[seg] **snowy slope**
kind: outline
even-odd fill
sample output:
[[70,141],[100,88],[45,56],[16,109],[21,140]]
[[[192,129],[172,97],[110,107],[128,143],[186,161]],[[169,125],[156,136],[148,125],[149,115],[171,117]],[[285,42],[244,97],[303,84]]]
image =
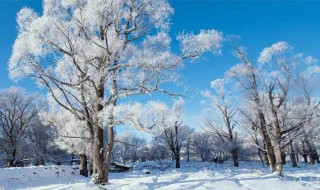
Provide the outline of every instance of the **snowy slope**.
[[[220,165],[211,163],[191,162],[182,162],[182,169],[169,168],[167,171],[159,171],[153,162],[146,162],[144,163],[137,163],[133,171],[125,173],[112,173],[110,177],[111,184],[106,188],[111,189],[128,189],[132,190],[153,189],[161,190],[176,189],[194,189],[241,190],[297,190],[320,189],[320,168],[317,166],[304,166],[300,168],[290,168],[290,166],[285,166],[285,177],[279,177],[273,174],[269,174],[268,168],[263,168],[257,163],[241,163],[240,168],[234,168],[229,164]],[[89,178],[78,176],[79,170],[74,167],[68,166],[41,166],[39,167],[13,168],[5,169],[0,169],[0,189],[23,189],[46,190],[55,190],[74,189],[78,190],[87,189],[91,190],[100,189],[90,182]],[[144,174],[144,170],[149,170],[151,174]]]

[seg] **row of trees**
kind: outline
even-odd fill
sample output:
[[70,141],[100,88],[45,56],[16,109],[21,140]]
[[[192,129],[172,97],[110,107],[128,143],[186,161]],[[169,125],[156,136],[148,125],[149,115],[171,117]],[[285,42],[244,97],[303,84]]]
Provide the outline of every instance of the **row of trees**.
[[[214,30],[201,30],[198,35],[183,32],[177,35],[177,40],[180,44],[180,52],[171,51],[170,18],[173,10],[166,0],[131,0],[107,1],[103,0],[61,1],[43,0],[43,11],[41,15],[28,8],[23,8],[17,15],[19,33],[14,45],[9,64],[10,76],[14,79],[32,77],[36,83],[48,90],[49,106],[38,114],[43,123],[54,127],[59,135],[59,145],[69,147],[78,154],[91,156],[90,169],[96,184],[107,184],[115,140],[115,127],[121,125],[130,126],[140,130],[146,130],[158,137],[160,142],[168,147],[178,167],[181,156],[183,129],[181,113],[181,101],[177,99],[172,108],[160,102],[150,102],[146,105],[134,102],[123,103],[131,96],[150,94],[156,91],[173,96],[177,95],[166,88],[166,83],[178,81],[178,70],[182,68],[184,60],[199,58],[203,53],[210,52],[216,55],[220,55],[222,43],[225,39],[221,32]],[[238,166],[239,153],[243,141],[240,137],[238,128],[248,131],[259,150],[259,154],[265,155],[272,170],[282,174],[282,153],[288,145],[297,144],[295,139],[302,138],[304,147],[312,147],[316,124],[318,104],[310,91],[311,87],[306,86],[308,78],[299,73],[298,59],[302,59],[303,55],[284,56],[283,51],[290,49],[286,42],[280,42],[263,50],[256,64],[247,58],[243,48],[238,48],[236,55],[242,63],[231,68],[224,79],[217,80],[212,83],[215,93],[203,92],[208,99],[216,117],[211,116],[203,120],[202,127],[217,139],[232,156],[235,166]],[[303,93],[300,93],[292,87],[302,85]],[[244,104],[235,105],[235,96]],[[239,91],[231,94],[230,86]],[[308,61],[314,61],[309,56]]]
[[220,116],[223,122],[211,122],[211,120],[206,120],[206,127],[212,129],[224,142],[228,142],[233,160],[236,160],[237,148],[239,143],[237,137],[237,132],[236,128],[247,131],[243,134],[250,135],[252,144],[257,147],[259,156],[262,162],[270,166],[271,171],[282,175],[283,165],[285,162],[285,155],[289,154],[294,167],[296,167],[297,154],[301,154],[306,161],[308,154],[312,163],[319,159],[315,149],[318,136],[319,110],[319,98],[317,94],[319,88],[317,80],[319,77],[319,68],[315,63],[319,61],[312,57],[301,54],[294,54],[290,45],[286,42],[278,42],[269,47],[263,49],[255,64],[252,59],[248,59],[245,48],[241,47],[237,48],[235,54],[241,62],[227,71],[224,78],[213,81],[211,85],[214,90],[213,94],[208,91],[204,92],[204,96],[209,98],[213,108]]
[[[220,54],[221,45],[224,40],[222,33],[215,30],[201,30],[199,34],[187,33],[183,32],[177,35],[177,41],[180,42],[181,51],[176,53],[171,50],[171,37],[169,36],[170,20],[173,10],[166,0],[127,0],[108,1],[102,0],[94,1],[90,0],[74,1],[57,1],[43,0],[43,14],[39,14],[28,8],[24,8],[19,12],[17,17],[19,33],[14,45],[9,67],[10,76],[15,79],[26,77],[31,77],[41,86],[46,88],[57,107],[50,110],[63,109],[68,111],[78,121],[83,124],[75,126],[74,130],[81,131],[74,138],[85,138],[90,144],[89,149],[93,159],[92,167],[94,182],[98,184],[107,184],[114,141],[114,127],[123,124],[125,120],[118,120],[115,116],[119,101],[126,97],[149,94],[155,91],[159,91],[170,95],[174,95],[164,88],[164,83],[175,81],[177,77],[176,71],[183,66],[183,60],[190,58],[196,59],[205,52]],[[145,128],[137,122],[129,122],[137,128]],[[52,118],[47,118],[47,122],[52,122]],[[105,147],[104,139],[108,139]]]
[[0,92],[0,157],[2,160],[6,160],[6,166],[9,167],[19,165],[19,161],[25,159],[29,162],[34,162],[35,165],[44,164],[44,160],[61,161],[61,157],[65,154],[54,142],[58,135],[52,126],[43,124],[38,116],[39,110],[43,103],[37,99],[35,94],[29,95],[25,93],[24,89],[13,87]]

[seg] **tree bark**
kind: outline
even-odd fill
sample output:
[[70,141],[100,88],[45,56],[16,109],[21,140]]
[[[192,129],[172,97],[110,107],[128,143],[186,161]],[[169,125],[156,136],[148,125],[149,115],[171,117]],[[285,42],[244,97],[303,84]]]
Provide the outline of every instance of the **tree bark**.
[[175,161],[176,163],[176,168],[180,168],[180,157],[176,157]]
[[111,158],[113,149],[114,141],[114,128],[109,126],[108,131],[108,141],[106,153],[106,157],[105,170],[106,182],[108,182],[109,178],[108,179],[109,175],[111,160]]
[[276,159],[273,147],[272,146],[271,141],[267,133],[266,129],[264,130],[263,131],[263,136],[266,149],[267,156],[270,169],[271,169],[271,172],[275,172],[276,170]]
[[16,148],[14,148],[12,152],[11,158],[8,159],[7,163],[7,167],[12,167],[14,162],[16,158]]
[[238,156],[238,154],[236,150],[232,150],[234,151],[231,151],[232,159],[233,159],[234,167],[239,167]]
[[309,158],[310,164],[313,165],[315,164],[315,161],[312,155],[312,154],[309,153],[308,157],[309,155]]
[[261,154],[261,150],[262,149],[258,148],[258,155],[262,165],[264,168],[264,163],[263,156]]
[[283,165],[286,165],[286,155],[282,150],[281,154],[282,160]]
[[304,160],[304,163],[308,163],[308,158],[307,160],[308,156],[306,153],[302,153],[304,154],[302,155]]
[[176,141],[175,150],[175,154],[176,168],[180,168],[180,148],[179,144],[178,131],[178,123],[176,120],[175,125],[175,135]]
[[282,176],[283,167],[283,163],[281,149],[280,145],[277,143],[274,148],[274,150],[276,161],[276,170],[278,175],[281,176]]
[[306,144],[308,148],[308,155],[310,160],[310,164],[313,165],[315,164],[315,161],[318,161],[319,163],[319,159],[316,149],[315,149],[313,144],[311,143],[310,142],[308,139],[305,139]]
[[88,177],[87,161],[87,157],[86,154],[82,154],[78,155],[80,156],[80,175],[83,176]]
[[106,180],[104,175],[103,166],[103,130],[102,126],[96,126],[95,132],[94,135],[95,137],[94,142],[95,140],[94,146],[95,144],[94,153],[94,180],[93,180],[95,184],[102,184],[106,183]]
[[90,157],[89,170],[90,176],[92,176],[95,169],[94,158],[94,140],[91,140],[91,144]]
[[290,158],[292,165],[292,167],[297,167],[297,162],[295,154],[292,143],[292,141],[290,141],[289,146],[290,154]]

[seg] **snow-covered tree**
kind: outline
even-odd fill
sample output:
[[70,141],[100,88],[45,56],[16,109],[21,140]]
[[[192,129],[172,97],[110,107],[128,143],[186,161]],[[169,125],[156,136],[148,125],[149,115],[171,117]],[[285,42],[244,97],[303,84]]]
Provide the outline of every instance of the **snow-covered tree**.
[[132,134],[128,133],[126,133],[119,136],[116,136],[115,143],[115,145],[113,153],[114,160],[120,161],[124,164],[125,164],[129,161],[131,161],[133,163],[139,160],[139,153],[142,148],[146,146],[146,142],[145,139],[136,136],[132,136]]
[[284,148],[289,144],[290,140],[299,134],[298,132],[308,120],[308,113],[303,105],[306,104],[297,104],[294,102],[295,96],[290,85],[294,77],[293,73],[297,71],[298,66],[304,64],[303,58],[300,54],[296,55],[292,53],[292,47],[286,42],[282,41],[274,44],[269,47],[263,49],[258,59],[257,64],[247,58],[244,48],[238,48],[236,54],[242,63],[231,68],[226,74],[228,79],[236,79],[235,83],[243,89],[243,106],[241,110],[242,114],[247,120],[252,131],[258,131],[263,140],[263,147],[261,147],[267,154],[270,167],[272,172],[276,171],[281,176],[284,162],[283,158]]
[[[229,92],[225,89],[226,81],[223,79],[217,79],[211,82],[211,86],[215,92],[211,93],[208,91],[203,92],[203,96],[209,100],[208,104],[212,106],[206,109],[213,110],[209,113],[211,114],[206,121],[205,126],[210,131],[215,134],[216,137],[222,142],[224,146],[224,150],[229,150],[235,167],[239,167],[238,154],[239,149],[240,150],[241,146],[241,142],[237,134],[236,127],[237,125],[235,121],[235,116],[237,112],[237,109],[234,104],[237,102],[232,97],[231,92]],[[214,113],[217,113],[217,115],[213,116]]]
[[200,158],[202,162],[207,161],[209,161],[213,159],[214,152],[214,148],[212,135],[206,132],[195,132],[192,137],[192,151],[196,158]]
[[67,110],[56,106],[56,102],[51,100],[49,97],[49,105],[47,108],[43,107],[39,114],[40,118],[44,124],[51,126],[55,131],[57,136],[54,140],[54,142],[59,148],[68,152],[71,154],[79,155],[81,164],[80,167],[80,172],[82,176],[87,176],[87,158],[89,154],[91,158],[89,170],[92,174],[93,166],[92,153],[91,148],[93,140],[93,134],[92,129],[89,124],[87,126],[84,120],[80,120]]
[[26,145],[28,146],[27,153],[27,157],[34,159],[35,163],[35,165],[43,165],[45,164],[45,160],[53,160],[57,157],[62,155],[54,155],[56,154],[56,150],[59,150],[59,146],[58,148],[55,143],[54,143],[57,137],[57,133],[51,125],[46,125],[37,117],[32,123],[27,132],[27,141]]
[[184,101],[181,99],[177,100],[175,100],[173,105],[172,108],[168,108],[162,111],[157,117],[159,117],[159,123],[156,123],[156,127],[160,129],[160,134],[155,137],[160,141],[163,141],[163,144],[165,144],[171,152],[175,161],[176,165],[176,168],[180,168],[181,150],[182,147],[188,136],[187,127],[182,124],[183,121],[182,108]]
[[19,155],[19,152],[25,143],[28,133],[28,131],[32,125],[37,115],[36,102],[36,95],[27,95],[24,89],[15,87],[10,88],[5,90],[0,91],[0,149],[6,153],[7,159],[7,166],[9,167],[13,166],[14,161],[22,155]]
[[[181,52],[177,55],[171,51],[170,46],[172,40],[168,33],[170,26],[170,16],[174,12],[166,0],[135,0],[131,1],[121,0],[113,1],[99,0],[95,1],[91,0],[61,0],[57,1],[43,0],[43,13],[40,15],[29,8],[24,8],[19,12],[17,17],[19,33],[14,45],[9,65],[10,76],[15,79],[23,77],[33,77],[39,85],[46,87],[51,95],[60,106],[74,114],[78,119],[83,120],[94,129],[94,181],[99,184],[108,182],[108,177],[111,155],[114,142],[114,128],[115,124],[113,114],[119,98],[137,94],[148,94],[154,91],[159,91],[170,94],[167,90],[162,88],[163,83],[176,80],[175,70],[182,65],[182,60],[186,58],[197,58],[204,52],[211,52],[215,54],[220,54],[221,43],[224,39],[221,32],[214,30],[201,30],[199,34],[187,33],[178,34],[177,40],[181,42]],[[103,151],[103,126],[108,126],[108,147]]]

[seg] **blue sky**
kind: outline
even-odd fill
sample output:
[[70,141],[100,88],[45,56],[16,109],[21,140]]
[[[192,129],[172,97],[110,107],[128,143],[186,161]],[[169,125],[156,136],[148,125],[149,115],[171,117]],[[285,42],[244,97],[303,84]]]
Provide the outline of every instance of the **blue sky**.
[[[296,53],[301,52],[308,55],[319,57],[320,53],[320,1],[312,1],[308,2],[300,1],[246,1],[182,0],[171,0],[171,4],[175,10],[172,20],[171,36],[172,36],[184,30],[197,32],[201,29],[208,29],[213,28],[219,30],[228,35],[232,34],[241,36],[240,44],[247,47],[249,52],[253,57],[257,57],[258,53],[265,47],[282,40],[289,42],[293,46]],[[0,90],[13,85],[24,87],[30,92],[39,90],[31,80],[25,79],[17,83],[11,81],[8,77],[7,63],[11,54],[12,46],[17,34],[16,23],[16,14],[22,7],[27,6],[41,12],[42,0],[0,0]],[[206,56],[207,60],[203,60],[198,63],[188,63],[182,72],[184,85],[193,90],[198,90],[209,89],[211,81],[222,76],[225,71],[238,62],[231,54],[232,49],[231,44],[226,43],[223,49],[223,55],[219,57],[211,56]],[[202,97],[199,95],[195,95],[188,99],[185,109],[187,116],[187,124],[196,125],[192,120],[192,115],[200,114],[202,109],[200,103]],[[176,43],[173,47],[177,47]]]

